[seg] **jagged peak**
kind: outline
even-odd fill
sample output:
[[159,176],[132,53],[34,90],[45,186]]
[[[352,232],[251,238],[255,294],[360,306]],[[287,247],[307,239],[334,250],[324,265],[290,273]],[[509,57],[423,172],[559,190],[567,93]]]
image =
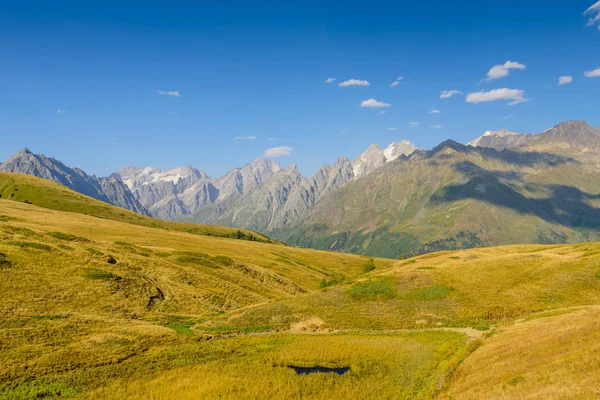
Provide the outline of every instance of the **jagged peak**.
[[33,152],[31,152],[29,148],[25,147],[24,148],[20,150],[16,153],[17,155],[26,154],[33,154]]
[[438,153],[442,151],[447,148],[449,148],[458,152],[464,152],[468,149],[467,148],[466,146],[455,141],[450,139],[444,141],[437,146],[432,149],[431,153],[434,154]]

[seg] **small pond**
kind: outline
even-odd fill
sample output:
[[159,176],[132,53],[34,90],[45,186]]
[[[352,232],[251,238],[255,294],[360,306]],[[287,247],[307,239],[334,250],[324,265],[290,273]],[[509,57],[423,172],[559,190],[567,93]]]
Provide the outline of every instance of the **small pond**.
[[295,371],[297,375],[303,375],[315,373],[334,373],[338,375],[343,375],[349,371],[351,367],[331,368],[323,367],[319,366],[311,367],[305,367],[291,366],[287,366]]

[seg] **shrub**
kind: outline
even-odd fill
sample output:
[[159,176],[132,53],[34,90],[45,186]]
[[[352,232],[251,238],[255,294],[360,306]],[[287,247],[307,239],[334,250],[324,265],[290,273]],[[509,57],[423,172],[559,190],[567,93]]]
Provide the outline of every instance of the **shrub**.
[[346,278],[342,275],[338,275],[340,276],[335,276],[331,277],[328,279],[323,279],[320,284],[320,288],[324,288],[337,285],[342,283],[345,279]]
[[376,268],[374,260],[371,256],[366,263],[362,266],[362,269],[364,273],[367,273],[374,270]]
[[10,263],[7,257],[4,253],[0,253],[0,267],[6,266],[10,266]]

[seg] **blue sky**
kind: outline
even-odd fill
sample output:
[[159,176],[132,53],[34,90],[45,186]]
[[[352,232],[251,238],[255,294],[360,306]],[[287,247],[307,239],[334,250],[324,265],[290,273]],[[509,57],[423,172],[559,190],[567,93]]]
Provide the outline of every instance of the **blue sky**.
[[[599,127],[600,121],[600,70],[600,22],[587,24],[596,17],[593,0],[549,1],[506,0],[502,1],[359,2],[307,1],[298,2],[260,1],[135,2],[131,1],[7,1],[3,2],[0,18],[0,161],[26,146],[94,174],[106,175],[126,165],[173,167],[191,163],[214,177],[263,155],[268,148],[284,147],[268,154],[289,153],[275,159],[285,165],[296,163],[304,174],[311,175],[322,163],[332,163],[341,155],[354,158],[372,142],[384,146],[405,138],[421,148],[431,148],[448,137],[464,143],[488,130],[505,128],[519,132],[539,132],[559,122],[579,118]],[[368,82],[369,86],[338,86],[349,79]],[[462,93],[442,100],[440,93],[452,89]],[[560,75],[572,77],[572,83],[558,84]],[[513,100],[484,101],[507,96]],[[360,107],[364,105],[390,105],[378,108]]]

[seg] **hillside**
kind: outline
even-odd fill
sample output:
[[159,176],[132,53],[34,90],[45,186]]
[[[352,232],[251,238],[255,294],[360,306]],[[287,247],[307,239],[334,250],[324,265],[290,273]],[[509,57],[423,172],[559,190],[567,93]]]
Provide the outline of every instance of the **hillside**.
[[523,152],[466,146],[448,140],[429,152],[417,152],[407,158],[399,159],[380,168],[363,178],[347,184],[325,198],[289,227],[273,232],[271,236],[285,242],[299,246],[397,258],[407,254],[514,243],[562,243],[596,240],[600,233],[600,170],[576,159],[545,152]]
[[[85,397],[90,398],[287,398],[300,395],[305,398],[378,398],[429,399],[437,397],[472,398],[533,393],[577,393],[582,398],[592,398],[597,383],[594,366],[600,362],[592,341],[576,342],[563,352],[551,353],[556,361],[551,371],[528,363],[517,350],[506,352],[497,350],[526,337],[529,352],[559,348],[577,329],[593,332],[600,295],[599,244],[548,246],[512,246],[430,254],[400,262],[201,235],[138,225],[4,199],[0,199],[0,355],[0,398],[12,399]],[[349,373],[297,375],[289,366],[349,368]],[[64,190],[53,199],[55,208],[85,208],[71,191]],[[573,320],[574,328],[558,336],[535,334],[549,326],[568,326]],[[488,353],[498,357],[499,368],[489,372],[480,366]],[[541,376],[551,373],[564,385],[547,386]],[[41,194],[29,186],[22,191],[35,200]],[[481,376],[489,377],[485,385],[472,385]],[[583,380],[574,381],[574,371],[582,371],[579,375]]]
[[94,216],[100,218],[142,226],[151,227],[202,235],[237,238],[241,239],[268,242],[270,238],[252,231],[218,226],[171,222],[150,218],[97,200],[74,191],[64,186],[51,181],[24,174],[8,173],[0,172],[0,199],[5,199],[32,204],[42,207],[60,211],[64,211]]

